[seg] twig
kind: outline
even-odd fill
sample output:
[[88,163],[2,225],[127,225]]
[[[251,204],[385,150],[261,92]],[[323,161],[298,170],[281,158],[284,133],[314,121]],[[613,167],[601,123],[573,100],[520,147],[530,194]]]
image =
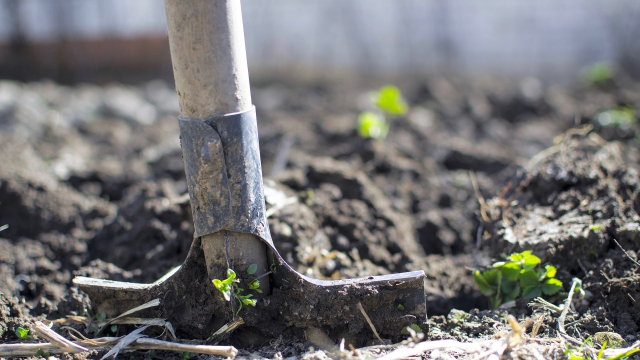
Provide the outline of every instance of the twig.
[[256,280],[258,280],[271,274],[272,274],[272,271],[268,271],[268,272],[257,277]]
[[487,224],[490,220],[486,212],[486,209],[487,205],[485,200],[482,196],[480,192],[476,176],[474,172],[470,171],[469,174],[476,197],[480,205],[480,212],[483,220],[484,220]]
[[[195,345],[170,342],[154,339],[140,338],[123,348],[125,349],[177,351],[220,356],[234,358],[237,354],[237,348],[230,346]],[[67,352],[50,343],[20,343],[18,344],[12,344],[0,345],[0,357],[35,356],[38,350],[55,354],[61,354]],[[99,350],[103,350],[121,338],[115,337],[96,338],[89,341],[80,341],[72,342],[76,345],[83,345],[90,349]]]
[[103,356],[100,360],[106,359],[112,356],[115,359],[121,349],[134,342],[138,339],[147,336],[140,333],[147,329],[148,325],[135,330],[126,336],[121,339],[108,353]]
[[566,333],[565,326],[564,321],[565,323],[566,316],[569,310],[570,306],[576,286],[580,283],[581,285],[581,280],[577,278],[573,278],[571,288],[567,298],[564,303],[564,307],[558,319],[558,329],[561,335],[571,342],[577,345],[581,345],[580,341],[570,336]]
[[[161,302],[159,298],[157,298],[141,305],[128,310],[112,319],[107,320],[100,328],[97,335],[100,335],[107,326],[116,321],[126,316],[145,309],[153,307],[159,306]],[[165,326],[163,323],[161,326]]]
[[67,352],[72,353],[76,353],[88,351],[88,349],[82,346],[76,344],[66,339],[52,330],[41,322],[40,321],[36,321],[33,327],[35,334],[39,337],[49,341],[55,346]]
[[531,335],[530,333],[531,338],[535,338],[537,335],[546,317],[546,313],[545,313],[541,315],[535,320],[535,321],[532,328]]
[[381,344],[385,344],[383,340],[380,337],[373,324],[368,316],[365,311],[361,303],[359,301],[357,305],[358,305],[359,309],[365,318],[372,330],[376,337],[380,342]]
[[221,338],[225,335],[229,336],[228,335],[240,326],[244,324],[244,320],[240,317],[226,324],[221,327],[205,341],[208,343],[215,343],[217,337]]
[[613,240],[629,259],[635,264],[640,267],[640,263],[631,257],[629,253],[620,245],[616,239],[613,239]]

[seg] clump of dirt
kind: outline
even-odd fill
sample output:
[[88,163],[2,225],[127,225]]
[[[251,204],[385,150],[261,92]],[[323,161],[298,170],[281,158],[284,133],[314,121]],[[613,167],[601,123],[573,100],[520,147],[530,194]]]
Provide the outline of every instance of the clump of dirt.
[[564,281],[566,288],[573,277],[580,277],[591,296],[583,303],[582,310],[599,315],[601,325],[590,330],[614,331],[633,341],[637,333],[640,317],[634,316],[638,308],[636,300],[640,294],[635,291],[638,279],[638,266],[635,252],[640,242],[640,187],[637,167],[627,162],[624,155],[628,147],[621,143],[607,143],[595,133],[588,134],[588,128],[581,132],[570,133],[550,151],[550,155],[512,185],[514,189],[499,197],[489,199],[483,213],[486,217],[484,243],[495,257],[516,251],[531,250],[546,263],[553,264],[559,269],[558,278]]
[[13,298],[4,296],[4,293],[0,292],[0,318],[3,322],[0,322],[0,339],[4,342],[15,339],[15,331],[20,327],[27,327],[26,325],[28,321],[28,310],[22,305],[17,304]]

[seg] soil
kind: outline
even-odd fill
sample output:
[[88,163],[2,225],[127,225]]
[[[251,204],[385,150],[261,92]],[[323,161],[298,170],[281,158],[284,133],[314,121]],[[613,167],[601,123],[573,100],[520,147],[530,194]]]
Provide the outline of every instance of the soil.
[[[640,84],[621,75],[600,85],[548,86],[530,78],[518,82],[494,78],[467,80],[440,77],[396,81],[411,108],[407,115],[392,119],[386,140],[361,139],[356,130],[358,113],[370,109],[368,92],[384,84],[373,81],[306,85],[268,83],[253,87],[253,98],[257,109],[267,208],[275,210],[268,220],[274,243],[283,258],[300,273],[319,279],[340,279],[425,270],[429,338],[469,341],[489,338],[505,326],[504,315],[510,313],[523,320],[534,312],[522,299],[509,310],[494,310],[473,283],[472,272],[513,251],[531,250],[546,263],[556,265],[565,296],[573,276],[582,279],[587,296],[567,319],[569,335],[583,339],[598,332],[615,332],[629,343],[639,340],[640,268],[636,259],[640,243],[639,127],[636,123],[612,125],[598,121],[599,113],[625,104],[640,109]],[[23,83],[1,81],[0,90],[0,225],[10,225],[0,235],[0,342],[16,342],[15,329],[38,319],[57,319],[70,315],[96,314],[87,296],[71,285],[72,278],[79,275],[112,280],[151,283],[185,260],[193,240],[193,228],[178,134],[176,97],[170,85],[160,80],[132,87],[118,84],[63,86],[49,82]],[[258,354],[272,359],[293,356],[322,357],[308,347],[323,348],[324,337],[292,332],[279,337],[251,335],[251,341],[224,339],[242,348],[241,355]],[[212,329],[175,329],[179,338],[207,339]],[[554,319],[540,329],[543,336],[554,336]],[[375,341],[364,325],[359,336]],[[161,358],[180,357],[175,353],[159,352]],[[548,299],[558,304],[562,299],[558,296]]]

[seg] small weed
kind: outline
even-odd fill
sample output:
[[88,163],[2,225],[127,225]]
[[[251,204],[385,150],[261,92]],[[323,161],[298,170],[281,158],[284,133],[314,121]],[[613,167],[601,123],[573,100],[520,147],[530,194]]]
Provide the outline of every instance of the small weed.
[[42,349],[38,349],[36,352],[36,356],[44,358],[47,358],[51,356],[51,353],[47,351],[48,352],[44,352]]
[[22,327],[18,327],[15,331],[15,333],[19,340],[28,340],[32,338],[29,334],[29,330]]
[[525,251],[521,253],[515,253],[509,256],[506,261],[498,262],[494,263],[491,269],[481,272],[477,269],[474,273],[474,279],[480,291],[485,295],[489,297],[493,307],[496,308],[505,302],[513,300],[519,297],[531,299],[543,295],[551,295],[556,293],[562,288],[562,284],[559,280],[555,279],[556,271],[555,267],[548,265],[543,269],[540,266],[540,259],[529,251]]
[[[236,317],[244,306],[256,306],[258,300],[253,298],[253,294],[243,294],[245,290],[238,285],[240,280],[236,278],[236,274],[233,270],[229,269],[227,271],[227,278],[224,280],[215,279],[212,281],[215,288],[221,292],[225,301],[231,301],[232,290],[233,288],[233,297],[238,301],[239,305],[236,315]],[[249,290],[253,290],[259,293],[263,292],[259,289],[260,283],[257,279],[253,279],[248,285]],[[247,275],[253,275],[257,270],[257,264],[251,264],[247,270]],[[275,260],[272,266],[275,267]]]
[[384,86],[376,93],[374,93],[372,99],[375,106],[386,114],[391,116],[395,116],[404,115],[408,109],[407,105],[403,99],[400,91],[397,87],[391,86]]
[[358,120],[358,132],[360,136],[364,138],[383,139],[387,136],[389,129],[388,125],[384,117],[371,112],[364,112],[359,115]]
[[600,113],[591,121],[593,122],[601,127],[612,126],[623,130],[627,130],[633,126],[636,122],[636,109],[632,106],[620,106]]
[[112,333],[116,333],[118,328],[117,325],[112,325],[110,328],[110,329]]
[[101,312],[101,313],[96,314],[96,320],[99,322],[104,322],[106,319],[106,314],[105,312]]
[[410,326],[406,327],[401,330],[401,334],[405,335],[409,335],[410,333],[408,329],[411,329],[417,333],[422,333],[422,329],[416,324],[411,324]]
[[391,86],[384,86],[378,91],[372,94],[371,99],[372,103],[378,111],[377,113],[371,112],[364,112],[359,115],[358,120],[358,134],[364,138],[383,139],[387,136],[389,129],[388,120],[397,116],[403,115],[408,111],[408,106],[403,99],[400,91],[397,87]]
[[602,225],[592,224],[594,225],[590,225],[589,228],[590,231],[597,231],[601,229],[602,227]]
[[193,354],[189,352],[180,352],[181,356],[181,360],[188,360],[192,358],[193,356]]
[[606,82],[612,78],[614,74],[614,70],[608,63],[604,62],[598,62],[589,67],[584,70],[583,75],[586,81],[590,84],[594,85],[598,85]]
[[[587,360],[592,359],[592,355],[590,356],[586,353],[589,351],[584,349],[593,348],[593,341],[591,337],[588,337],[585,341],[580,348],[572,348],[567,343],[566,348],[564,353],[568,360]],[[596,360],[620,360],[625,359],[639,351],[639,349],[631,349],[628,351],[609,358],[604,357],[604,352],[607,346],[607,342],[604,340],[597,355]]]
[[257,270],[257,264],[251,264],[247,270],[247,273],[250,275],[254,275]]
[[397,310],[402,311],[405,309],[403,305],[402,304],[398,304],[397,306]]

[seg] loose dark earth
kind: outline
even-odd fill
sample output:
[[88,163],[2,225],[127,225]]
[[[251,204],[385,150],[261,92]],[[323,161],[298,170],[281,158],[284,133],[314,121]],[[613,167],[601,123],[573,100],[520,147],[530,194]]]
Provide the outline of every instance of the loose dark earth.
[[[425,270],[430,331],[425,338],[470,341],[493,337],[508,312],[523,321],[534,313],[527,300],[519,300],[509,309],[494,310],[473,283],[472,270],[485,267],[513,251],[532,250],[546,264],[556,265],[564,289],[546,300],[558,305],[566,296],[573,277],[582,279],[587,295],[567,318],[567,334],[582,340],[598,332],[615,332],[630,345],[640,339],[640,267],[637,256],[640,245],[640,127],[635,116],[628,122],[605,121],[609,110],[628,105],[640,110],[640,84],[620,75],[599,85],[543,86],[533,78],[515,82],[486,77],[470,81],[438,77],[397,83],[411,108],[407,115],[393,120],[386,140],[362,139],[356,131],[358,113],[369,109],[367,94],[383,83],[300,85],[267,84],[253,88],[253,99],[257,108],[267,207],[272,213],[268,222],[276,247],[289,264],[302,273],[320,279],[335,279]],[[17,343],[15,329],[39,319],[59,319],[71,314],[94,314],[87,296],[71,286],[74,275],[150,284],[184,261],[192,243],[193,229],[178,135],[177,102],[171,85],[157,81],[134,87],[122,85],[67,87],[48,82],[30,83],[0,82],[0,225],[9,225],[0,234],[0,343]],[[321,358],[308,347],[320,347],[311,335],[301,334],[299,338],[282,337],[249,344],[232,336],[222,342],[241,346],[241,355],[256,354],[271,358],[302,357]],[[193,329],[175,329],[179,339],[206,339],[210,334],[199,333]],[[556,317],[544,323],[538,336],[555,336]],[[136,352],[133,357],[181,358],[182,354]],[[105,352],[94,352],[83,357],[100,358]],[[125,326],[118,330],[120,336],[134,330]]]

